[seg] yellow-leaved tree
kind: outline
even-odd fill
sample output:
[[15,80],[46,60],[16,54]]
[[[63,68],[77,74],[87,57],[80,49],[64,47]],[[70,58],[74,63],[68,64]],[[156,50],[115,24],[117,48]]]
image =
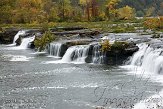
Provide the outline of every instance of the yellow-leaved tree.
[[113,19],[115,19],[117,16],[117,11],[118,13],[117,8],[116,6],[117,6],[120,1],[121,3],[121,0],[107,0],[106,5],[106,15],[108,19],[108,20]]
[[13,12],[13,16],[14,16],[12,21],[14,22],[12,23],[33,23],[37,22],[38,23],[44,21],[46,18],[46,13],[42,10],[43,6],[43,4],[42,0],[16,0],[16,7],[14,11]]
[[135,9],[129,6],[124,6],[126,7],[120,8],[118,10],[118,15],[119,19],[125,20],[129,20],[134,18],[135,16]]

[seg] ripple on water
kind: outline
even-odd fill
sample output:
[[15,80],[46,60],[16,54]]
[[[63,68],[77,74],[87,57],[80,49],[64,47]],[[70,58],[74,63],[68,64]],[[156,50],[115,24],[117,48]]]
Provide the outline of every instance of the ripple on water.
[[9,59],[9,61],[15,61],[13,62],[17,61],[15,62],[26,61],[31,61],[29,60],[35,57],[29,57],[21,55],[14,55],[8,54],[10,55],[2,55],[1,57],[5,59]]
[[39,90],[43,91],[42,90],[57,89],[66,89],[79,88],[83,89],[84,88],[96,88],[102,85],[99,84],[99,85],[96,83],[90,83],[88,84],[72,84],[68,86],[67,85],[55,86],[50,86],[36,87],[21,88],[17,88],[10,91],[13,92],[17,92],[15,93],[22,92],[26,92]]

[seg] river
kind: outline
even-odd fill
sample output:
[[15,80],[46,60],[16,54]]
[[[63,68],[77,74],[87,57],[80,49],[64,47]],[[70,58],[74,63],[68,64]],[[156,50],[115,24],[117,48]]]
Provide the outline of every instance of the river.
[[144,78],[141,76],[131,75],[127,73],[131,71],[119,66],[113,66],[94,64],[82,63],[84,64],[62,63],[55,63],[47,64],[52,60],[61,60],[50,57],[46,54],[42,53],[36,53],[35,51],[28,49],[24,50],[20,49],[21,50],[10,49],[13,47],[7,47],[4,45],[0,45],[0,107],[3,109],[94,109],[100,106],[115,108],[130,108],[134,106],[134,104],[156,93],[162,89],[162,85],[156,82],[152,82],[149,78]]

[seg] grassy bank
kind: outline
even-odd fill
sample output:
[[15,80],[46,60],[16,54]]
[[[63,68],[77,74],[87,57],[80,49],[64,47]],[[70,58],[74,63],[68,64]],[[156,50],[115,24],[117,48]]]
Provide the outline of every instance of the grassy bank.
[[139,20],[134,20],[136,21],[125,21],[113,22],[109,21],[93,22],[53,22],[46,24],[47,23],[39,24],[0,24],[0,28],[3,28],[0,30],[4,30],[6,28],[24,28],[29,29],[38,28],[36,29],[44,27],[50,28],[61,27],[77,27],[75,26],[83,27],[85,28],[98,30],[102,32],[133,32],[135,31],[134,27],[142,27],[142,23],[141,22],[143,21]]

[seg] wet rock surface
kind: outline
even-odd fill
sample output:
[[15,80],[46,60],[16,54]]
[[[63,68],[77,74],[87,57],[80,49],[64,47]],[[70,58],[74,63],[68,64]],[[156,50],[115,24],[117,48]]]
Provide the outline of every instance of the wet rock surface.
[[[137,33],[120,33],[116,34],[114,33],[110,33],[100,34],[100,32],[95,30],[89,30],[85,28],[71,27],[73,28],[59,28],[51,29],[51,33],[56,35],[57,39],[54,43],[62,43],[60,47],[61,48],[57,48],[58,49],[60,53],[58,55],[59,57],[63,57],[65,54],[68,48],[72,47],[73,46],[83,45],[87,45],[89,46],[88,55],[85,60],[85,62],[90,63],[92,62],[94,57],[97,56],[97,59],[94,61],[101,61],[98,63],[103,64],[109,64],[113,65],[118,64],[116,65],[123,64],[123,63],[127,58],[131,56],[139,49],[137,45],[135,44],[144,43],[148,43],[152,46],[156,48],[161,48],[163,47],[161,44],[162,42],[160,38],[159,41],[151,42],[152,38],[151,35],[140,35]],[[43,31],[39,29],[28,29],[30,30],[26,30],[26,33],[22,35],[20,35],[18,39],[15,41],[17,46],[21,44],[23,38],[33,37],[33,36],[41,38],[43,33]],[[5,32],[1,34],[0,33],[1,39],[0,41],[6,44],[14,42],[13,41],[14,35],[19,31],[16,29],[10,29]],[[100,49],[102,48],[100,44],[100,43],[105,40],[109,40],[110,42],[115,41],[120,42],[124,42],[128,44],[127,46],[123,47],[121,47],[121,45],[116,46],[112,46],[114,45],[112,42],[112,45],[111,50],[109,50],[104,52]],[[4,34],[13,35],[8,38],[12,41],[4,40],[7,42],[2,41],[2,36],[4,36]],[[29,43],[29,48],[35,48],[34,41],[33,41]],[[74,54],[72,54],[72,58]],[[53,47],[54,49],[55,49],[55,47]],[[56,52],[55,50],[53,51]],[[97,49],[98,47],[98,51]]]
[[14,28],[6,28],[5,31],[4,30],[1,34],[0,32],[0,43],[3,44],[11,44],[13,41],[15,35],[17,34],[20,29]]

